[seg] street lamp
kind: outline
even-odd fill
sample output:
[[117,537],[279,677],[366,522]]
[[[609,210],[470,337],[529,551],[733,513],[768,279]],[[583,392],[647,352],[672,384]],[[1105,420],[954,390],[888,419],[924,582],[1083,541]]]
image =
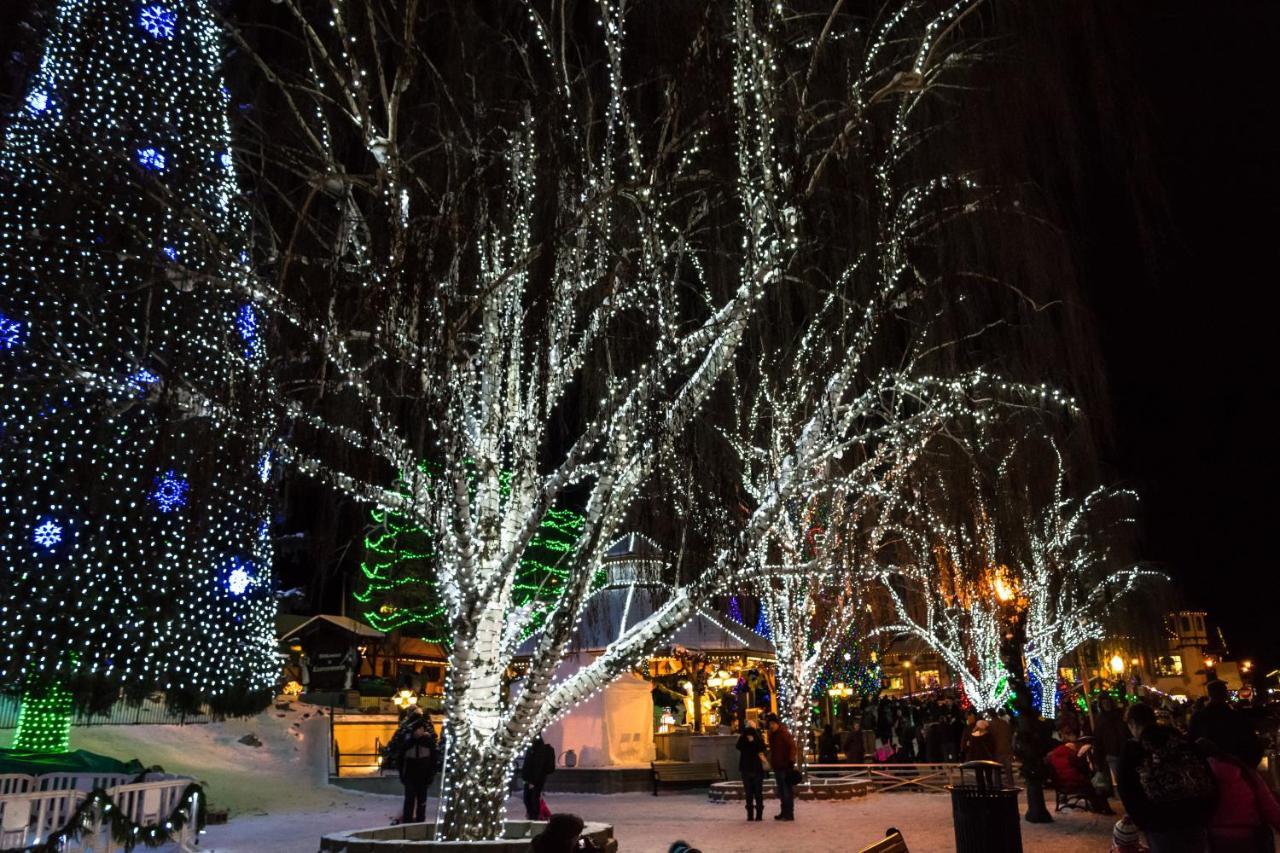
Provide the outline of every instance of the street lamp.
[[911,674],[912,663],[910,659],[902,661],[902,667],[904,671],[906,692],[909,697],[912,693]]
[[1112,672],[1117,678],[1123,675],[1125,668],[1125,660],[1118,654],[1116,654],[1111,657],[1109,664]]
[[834,699],[847,699],[853,694],[853,689],[842,682],[830,687],[827,694]]
[[392,697],[393,704],[399,709],[404,710],[417,705],[418,701],[418,696],[408,689],[401,689],[397,694]]

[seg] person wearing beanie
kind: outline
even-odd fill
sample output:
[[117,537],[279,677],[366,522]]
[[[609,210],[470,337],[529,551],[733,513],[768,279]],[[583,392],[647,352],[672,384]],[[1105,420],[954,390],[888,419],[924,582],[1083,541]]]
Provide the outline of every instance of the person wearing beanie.
[[1147,848],[1141,844],[1141,836],[1138,828],[1127,814],[1119,819],[1114,826],[1113,831],[1111,853],[1146,853]]

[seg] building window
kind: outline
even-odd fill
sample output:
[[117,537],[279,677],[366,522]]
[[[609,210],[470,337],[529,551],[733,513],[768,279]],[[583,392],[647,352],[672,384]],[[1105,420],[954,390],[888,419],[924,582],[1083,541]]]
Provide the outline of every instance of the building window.
[[902,676],[892,676],[888,678],[887,690],[902,690],[904,686],[904,682]]
[[1156,669],[1156,674],[1163,677],[1176,676],[1181,676],[1183,673],[1183,667],[1182,660],[1180,655],[1168,655],[1158,659]]

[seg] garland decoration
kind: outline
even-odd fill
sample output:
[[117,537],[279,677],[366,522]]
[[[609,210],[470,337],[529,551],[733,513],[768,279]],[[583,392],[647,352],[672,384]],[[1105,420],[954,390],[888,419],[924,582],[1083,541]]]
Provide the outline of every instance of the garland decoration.
[[24,848],[24,853],[61,853],[68,841],[76,840],[85,832],[92,831],[97,821],[105,818],[109,822],[113,840],[127,851],[131,851],[140,844],[148,848],[156,848],[169,843],[194,819],[197,832],[203,830],[206,820],[206,810],[203,787],[194,781],[184,789],[180,803],[163,823],[149,826],[135,823],[116,806],[106,790],[100,788],[92,790],[62,828],[52,833],[43,842]]

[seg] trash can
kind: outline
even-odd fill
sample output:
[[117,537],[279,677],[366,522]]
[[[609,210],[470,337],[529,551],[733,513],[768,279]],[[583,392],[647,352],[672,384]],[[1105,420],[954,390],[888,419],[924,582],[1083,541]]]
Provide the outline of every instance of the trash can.
[[[949,787],[952,799],[954,827],[957,853],[1022,853],[1018,798],[1019,788],[1004,786],[1002,782],[1002,765],[993,761],[973,761],[961,765],[959,784]],[[966,775],[972,776],[972,781],[967,780]]]

